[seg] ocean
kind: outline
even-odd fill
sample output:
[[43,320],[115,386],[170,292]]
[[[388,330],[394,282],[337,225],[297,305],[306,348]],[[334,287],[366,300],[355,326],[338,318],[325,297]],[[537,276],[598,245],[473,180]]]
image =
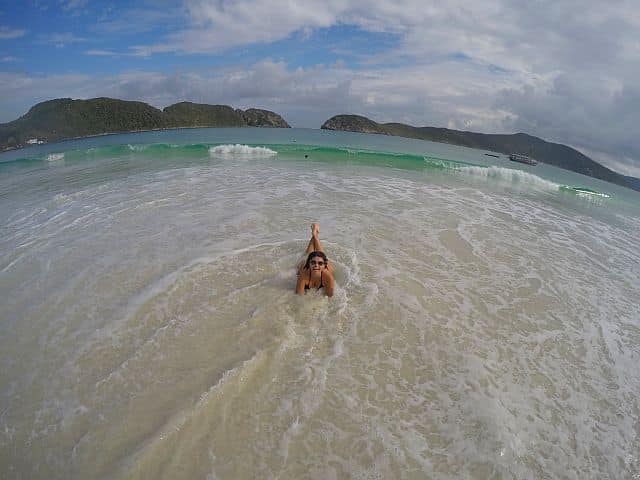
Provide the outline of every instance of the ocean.
[[[8,479],[545,479],[639,479],[640,473],[640,193],[543,164],[532,167],[485,155],[489,152],[403,138],[317,130],[248,128],[179,130],[103,136],[29,148],[0,155],[0,477]],[[317,292],[295,296],[296,266],[306,248],[311,222],[320,222],[320,238],[336,270],[337,293],[330,299]]]

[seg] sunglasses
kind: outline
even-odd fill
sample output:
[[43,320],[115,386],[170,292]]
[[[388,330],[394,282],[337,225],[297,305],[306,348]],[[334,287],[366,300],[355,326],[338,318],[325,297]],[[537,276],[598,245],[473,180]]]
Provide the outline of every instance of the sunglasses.
[[310,265],[315,266],[313,265],[322,266],[324,265],[324,261],[312,261],[314,260],[310,261]]

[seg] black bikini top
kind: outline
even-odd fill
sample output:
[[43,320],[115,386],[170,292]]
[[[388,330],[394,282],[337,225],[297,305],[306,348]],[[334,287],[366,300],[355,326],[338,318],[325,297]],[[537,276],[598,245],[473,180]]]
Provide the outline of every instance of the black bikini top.
[[[304,289],[306,291],[310,289],[310,285],[309,287],[311,273],[309,273],[309,283],[305,284]],[[322,277],[322,270],[321,273],[321,279],[320,284],[317,289],[318,290],[322,288],[323,288]]]

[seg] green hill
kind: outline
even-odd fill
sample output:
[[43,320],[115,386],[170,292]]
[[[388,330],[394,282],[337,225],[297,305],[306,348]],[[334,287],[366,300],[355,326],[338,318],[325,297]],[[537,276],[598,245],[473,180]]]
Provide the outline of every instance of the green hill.
[[222,105],[211,105],[182,102],[160,110],[145,103],[106,98],[97,98],[86,100],[75,100],[67,98],[46,101],[33,106],[25,115],[12,122],[0,124],[0,150],[6,150],[25,146],[30,139],[37,139],[45,143],[72,138],[111,133],[170,128],[195,127],[245,127],[252,126],[289,128],[287,122],[279,115],[270,111],[255,109],[241,110]]
[[365,117],[354,115],[337,115],[326,121],[321,128],[323,129],[392,135],[431,141],[492,151],[506,154],[517,153],[527,155],[545,163],[640,191],[640,180],[622,175],[607,168],[574,149],[565,145],[548,142],[539,138],[522,133],[508,135],[498,134],[486,134],[431,127],[416,127],[399,123],[389,123],[379,124]]
[[237,111],[230,107],[225,105],[218,105],[196,104],[188,102],[181,102],[162,109],[170,128],[189,127],[242,127],[247,126],[242,117]]

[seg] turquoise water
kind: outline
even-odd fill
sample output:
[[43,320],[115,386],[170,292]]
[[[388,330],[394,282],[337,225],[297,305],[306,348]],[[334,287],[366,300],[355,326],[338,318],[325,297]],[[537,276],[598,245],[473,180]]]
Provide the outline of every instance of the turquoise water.
[[484,155],[491,152],[405,138],[307,129],[190,129],[146,132],[131,134],[107,135],[40,146],[0,154],[0,164],[15,162],[25,164],[56,161],[61,153],[67,161],[129,156],[134,152],[141,156],[169,161],[173,158],[196,158],[205,156],[212,146],[230,143],[267,146],[278,152],[279,158],[297,157],[300,153],[310,155],[309,161],[319,161],[384,166],[403,169],[420,170],[433,168],[454,170],[464,166],[495,167],[477,174],[513,183],[535,182],[538,178],[558,184],[561,190],[580,195],[614,199],[612,203],[616,205],[623,204],[640,208],[640,201],[637,192],[596,179],[543,164],[535,167],[525,166],[509,161],[506,155],[501,154],[496,158]]
[[[4,478],[634,478],[639,474],[640,310],[640,193],[542,164],[532,167],[484,155],[489,152],[394,137],[299,129],[195,129],[106,136],[36,147],[0,155],[0,360],[0,467]],[[318,220],[326,253],[336,266],[337,294],[329,300],[320,294],[294,295],[295,266],[308,242],[309,224]]]

